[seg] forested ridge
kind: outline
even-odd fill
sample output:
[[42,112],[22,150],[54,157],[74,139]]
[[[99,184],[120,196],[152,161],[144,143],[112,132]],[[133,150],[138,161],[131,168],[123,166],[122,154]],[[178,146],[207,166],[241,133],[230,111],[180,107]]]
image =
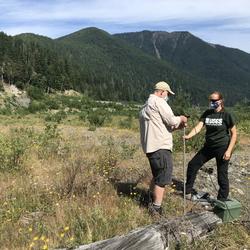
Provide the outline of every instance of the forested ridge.
[[[246,69],[242,69],[242,75],[237,71],[236,84],[232,81],[225,82],[223,78],[219,82],[219,72],[217,79],[211,81],[197,66],[194,55],[187,68],[173,60],[168,60],[167,56],[162,58],[158,58],[152,53],[126,40],[124,36],[111,35],[105,31],[95,28],[87,28],[57,39],[51,39],[47,37],[27,33],[15,36],[8,36],[2,32],[0,35],[0,73],[3,81],[17,85],[20,88],[24,89],[31,85],[38,87],[45,91],[72,89],[82,92],[96,99],[105,100],[143,101],[152,90],[153,83],[160,80],[164,80],[168,81],[176,92],[180,91],[187,92],[191,95],[193,103],[203,104],[207,102],[207,96],[209,92],[215,89],[223,90],[228,98],[231,104],[244,98],[250,97],[248,88],[249,84],[247,71],[248,67],[248,57],[244,53],[243,60]],[[233,50],[228,48],[223,52],[236,63],[239,64],[240,56]],[[167,49],[163,49],[159,52],[163,55],[167,53]],[[211,67],[216,67],[211,61]],[[230,67],[229,71],[234,68]]]
[[232,100],[232,101],[250,97],[250,54],[240,50],[210,43],[204,41],[188,32],[177,32],[149,31],[144,31],[140,32],[134,32],[118,34],[114,37],[118,37],[126,41],[132,45],[140,49],[144,52],[162,60],[169,62],[179,70],[190,73],[194,76],[202,79],[206,82],[214,89],[222,91],[228,99]]
[[[58,49],[52,40],[48,38],[39,37],[41,41],[37,42],[38,38],[30,34],[14,37],[8,36],[3,33],[0,33],[0,57],[2,74],[5,82],[17,85],[17,87],[24,88],[30,85],[36,86],[45,89],[51,88],[60,89],[68,88],[72,87],[71,82],[71,73],[72,65],[70,65],[69,60],[64,56],[60,54]],[[44,41],[44,46],[40,45]]]

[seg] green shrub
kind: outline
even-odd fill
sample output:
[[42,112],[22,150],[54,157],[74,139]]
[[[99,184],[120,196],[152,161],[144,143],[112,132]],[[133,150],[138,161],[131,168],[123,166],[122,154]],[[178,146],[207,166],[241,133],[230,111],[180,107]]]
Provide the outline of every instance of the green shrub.
[[23,89],[25,85],[24,82],[20,81],[16,81],[15,84],[15,86],[19,89]]
[[17,107],[15,114],[19,115],[18,116],[18,118],[20,118],[24,116],[29,114],[29,110],[27,108],[19,107],[18,109]]
[[56,98],[54,98],[48,97],[50,98],[46,98],[45,103],[49,110],[50,109],[54,109],[56,110],[60,108],[60,104]]
[[59,96],[61,97],[57,97],[57,100],[65,107],[67,107],[71,109],[73,108],[78,109],[80,110],[81,108],[86,106],[85,99],[83,97],[77,96]]
[[7,107],[9,108],[6,107],[5,108],[1,108],[0,110],[0,114],[3,115],[11,115],[12,113],[12,112],[11,108]]
[[126,143],[127,142],[122,142],[121,145],[122,150],[121,153],[121,158],[124,159],[132,159],[135,153],[139,147],[138,145]]
[[25,154],[28,148],[31,146],[33,138],[33,131],[29,129],[16,129],[11,131],[10,135],[1,135],[0,138],[0,170],[5,171],[18,170],[22,168],[22,164],[25,157]]
[[96,111],[94,112],[93,112],[89,114],[88,114],[87,118],[89,122],[90,126],[90,130],[94,131],[96,127],[101,127],[104,123],[105,119],[107,118],[106,114],[99,112],[101,111]]
[[28,86],[26,90],[29,97],[33,100],[40,100],[44,98],[44,94],[45,94],[43,90],[42,89],[35,86],[29,85],[31,86]]
[[87,112],[83,111],[82,110],[79,114],[79,119],[85,122],[87,118]]
[[[203,146],[205,138],[205,130],[203,130],[203,131],[193,137],[185,142],[186,148],[186,152],[192,152],[197,151]],[[179,131],[174,132],[173,137],[173,145],[174,151],[183,151],[183,130]],[[187,135],[190,130],[185,130],[187,131],[186,133]]]
[[[200,133],[196,135],[192,138],[191,139],[186,141],[186,151],[188,152],[197,151],[203,146],[205,139],[205,129],[203,128]],[[199,109],[195,108],[191,108],[193,109],[189,109],[188,112],[190,114],[190,118],[188,120],[188,126],[185,130],[185,134],[187,134],[195,127],[198,122],[200,114],[199,111]],[[173,132],[173,138],[174,142],[173,143],[175,152],[176,151],[183,151],[183,130],[184,129]]]
[[104,147],[103,148],[103,153],[101,153],[99,158],[97,160],[96,164],[96,168],[101,176],[102,176],[106,179],[113,178],[115,174],[117,162],[118,162],[119,155],[119,151],[118,146],[115,142],[114,138],[111,136],[109,137],[104,137],[102,143]]
[[38,153],[38,157],[41,159],[47,159],[54,156],[57,156],[64,153],[64,150],[66,150],[66,147],[63,148],[61,145],[62,145],[62,138],[58,129],[58,124],[56,123],[47,123],[44,130],[38,137],[38,139],[37,143],[39,147]]
[[42,111],[46,111],[47,109],[47,108],[46,104],[45,104],[41,102],[35,101],[33,100],[29,106],[28,110],[29,110],[30,113],[34,113]]
[[50,122],[48,121],[53,122],[60,123],[61,121],[67,117],[67,116],[66,112],[61,110],[62,111],[59,111],[53,114],[47,114],[49,115],[45,116],[45,119],[44,117],[45,121]]

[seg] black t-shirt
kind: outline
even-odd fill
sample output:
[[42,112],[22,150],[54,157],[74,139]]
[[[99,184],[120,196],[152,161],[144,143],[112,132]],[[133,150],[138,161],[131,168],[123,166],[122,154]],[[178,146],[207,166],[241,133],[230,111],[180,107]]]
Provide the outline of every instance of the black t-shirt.
[[209,109],[204,112],[200,118],[200,121],[202,121],[206,127],[206,139],[205,146],[211,147],[215,147],[226,146],[229,144],[230,140],[230,136],[229,129],[233,127],[234,125],[234,121],[231,115],[227,112],[226,111],[216,112],[212,109]]

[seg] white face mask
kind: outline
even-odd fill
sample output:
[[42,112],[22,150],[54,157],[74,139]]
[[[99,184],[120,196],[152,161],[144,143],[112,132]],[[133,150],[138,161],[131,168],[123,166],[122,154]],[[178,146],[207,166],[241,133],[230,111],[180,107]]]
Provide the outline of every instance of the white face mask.
[[169,99],[169,98],[167,95],[165,98],[164,96],[164,99],[167,103]]

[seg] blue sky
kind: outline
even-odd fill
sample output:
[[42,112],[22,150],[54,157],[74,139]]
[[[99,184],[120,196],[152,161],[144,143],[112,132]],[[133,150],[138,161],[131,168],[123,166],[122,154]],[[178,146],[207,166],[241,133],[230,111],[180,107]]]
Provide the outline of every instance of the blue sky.
[[22,33],[30,32],[54,38],[65,35],[86,27],[97,27],[103,29],[112,34],[125,32],[146,30],[177,31],[188,31],[206,41],[240,49],[250,53],[250,0],[123,0],[43,0],[0,0],[0,30],[10,35],[14,35]]

